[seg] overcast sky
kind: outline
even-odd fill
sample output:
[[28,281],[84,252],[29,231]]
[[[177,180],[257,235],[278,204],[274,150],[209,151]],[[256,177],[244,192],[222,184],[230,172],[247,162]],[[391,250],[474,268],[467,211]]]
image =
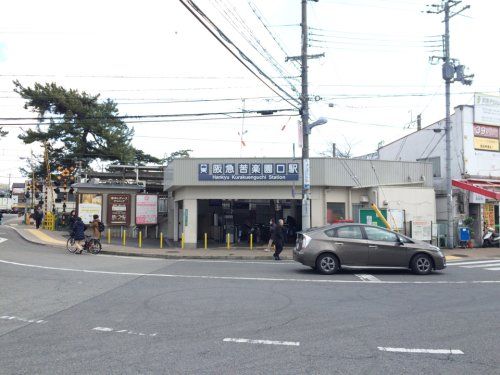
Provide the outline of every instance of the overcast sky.
[[[4,3],[0,15],[0,109],[2,118],[33,116],[13,91],[13,80],[18,78],[23,85],[50,82],[116,100],[122,115],[138,115],[248,111],[292,108],[289,104],[250,73],[220,44],[178,0],[121,1],[54,1],[18,0]],[[416,115],[422,114],[423,126],[445,117],[444,89],[440,65],[429,65],[428,56],[441,55],[442,15],[425,14],[427,1],[415,0],[322,0],[309,3],[310,54],[325,53],[325,57],[309,61],[312,121],[321,116],[329,118],[328,124],[314,129],[311,139],[311,155],[315,156],[330,148],[329,143],[335,142],[342,151],[350,148],[354,156],[376,151],[378,142],[389,142],[415,130]],[[129,124],[135,128],[134,146],[159,157],[182,148],[193,149],[193,157],[253,157],[292,156],[293,144],[298,142],[297,116],[220,119],[228,116],[211,116],[220,118],[212,121],[148,122]],[[218,28],[265,73],[285,91],[295,97],[300,89],[299,64],[285,61],[285,57],[300,55],[300,0],[193,0]],[[498,34],[497,27],[500,2],[488,0],[472,0],[456,6],[456,11],[469,3],[472,7],[451,21],[451,55],[470,68],[475,77],[473,86],[452,85],[452,105],[473,104],[473,92],[499,93],[500,85]],[[41,150],[39,145],[24,145],[17,138],[21,130],[8,125],[9,135],[0,140],[0,182],[21,181],[19,167],[24,164],[19,158]],[[239,142],[243,127],[245,147]]]

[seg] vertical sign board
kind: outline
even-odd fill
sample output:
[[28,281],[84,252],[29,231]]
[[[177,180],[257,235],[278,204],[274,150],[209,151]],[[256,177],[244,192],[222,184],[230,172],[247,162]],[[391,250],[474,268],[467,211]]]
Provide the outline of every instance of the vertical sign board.
[[156,225],[158,222],[158,196],[151,194],[137,194],[136,197],[136,225]]
[[484,223],[486,228],[487,227],[495,228],[495,208],[494,204],[490,203],[486,203],[483,207]]
[[79,193],[78,196],[77,212],[78,216],[82,218],[82,221],[86,224],[93,220],[93,215],[99,215],[100,218],[102,214],[102,195],[98,194],[88,193]]
[[107,202],[107,219],[108,225],[124,225],[128,226],[130,223],[130,216],[131,196],[128,194],[109,194]]

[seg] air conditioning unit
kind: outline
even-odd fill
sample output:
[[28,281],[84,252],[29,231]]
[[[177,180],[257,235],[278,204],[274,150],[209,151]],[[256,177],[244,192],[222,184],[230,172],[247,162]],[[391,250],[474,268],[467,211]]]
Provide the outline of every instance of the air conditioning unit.
[[360,199],[360,203],[369,203],[369,197],[367,196],[361,196]]

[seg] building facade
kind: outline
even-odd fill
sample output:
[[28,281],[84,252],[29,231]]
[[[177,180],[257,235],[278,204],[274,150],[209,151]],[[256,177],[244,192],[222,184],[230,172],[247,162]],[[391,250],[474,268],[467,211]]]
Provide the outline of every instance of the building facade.
[[[451,173],[453,184],[453,214],[456,230],[470,217],[473,221],[472,228],[476,245],[480,245],[484,227],[498,227],[499,221],[498,200],[500,196],[500,97],[495,97],[476,94],[474,106],[465,105],[456,107],[451,117]],[[436,191],[437,217],[443,236],[446,232],[445,225],[447,219],[446,166],[445,118],[427,127],[380,148],[377,155],[380,160],[401,161],[419,161],[432,163],[433,173],[433,184]],[[455,236],[455,245],[459,237]]]
[[[165,170],[164,188],[169,197],[168,220],[168,237],[176,242],[183,236],[187,247],[199,246],[206,234],[210,242],[223,243],[228,239],[233,243],[247,242],[249,233],[254,233],[256,242],[267,242],[269,220],[285,219],[291,242],[294,232],[301,229],[302,185],[301,160],[282,158],[255,158],[227,159],[217,158],[205,159],[187,158],[173,160]],[[398,220],[407,223],[416,220],[435,222],[436,215],[432,174],[432,165],[428,163],[329,158],[312,158],[311,163],[311,226],[321,226],[335,221],[348,220],[359,221],[363,209],[369,209],[371,202],[386,210],[404,214],[404,219]]]

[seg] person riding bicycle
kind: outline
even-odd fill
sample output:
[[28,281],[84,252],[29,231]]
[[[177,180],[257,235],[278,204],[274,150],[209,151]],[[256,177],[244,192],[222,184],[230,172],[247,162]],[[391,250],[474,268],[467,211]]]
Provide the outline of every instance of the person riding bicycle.
[[85,239],[85,226],[81,218],[82,217],[77,217],[74,224],[73,223],[73,228],[72,237],[74,238],[75,242],[76,249],[77,249],[75,253],[80,254],[82,253],[83,249],[82,243]]

